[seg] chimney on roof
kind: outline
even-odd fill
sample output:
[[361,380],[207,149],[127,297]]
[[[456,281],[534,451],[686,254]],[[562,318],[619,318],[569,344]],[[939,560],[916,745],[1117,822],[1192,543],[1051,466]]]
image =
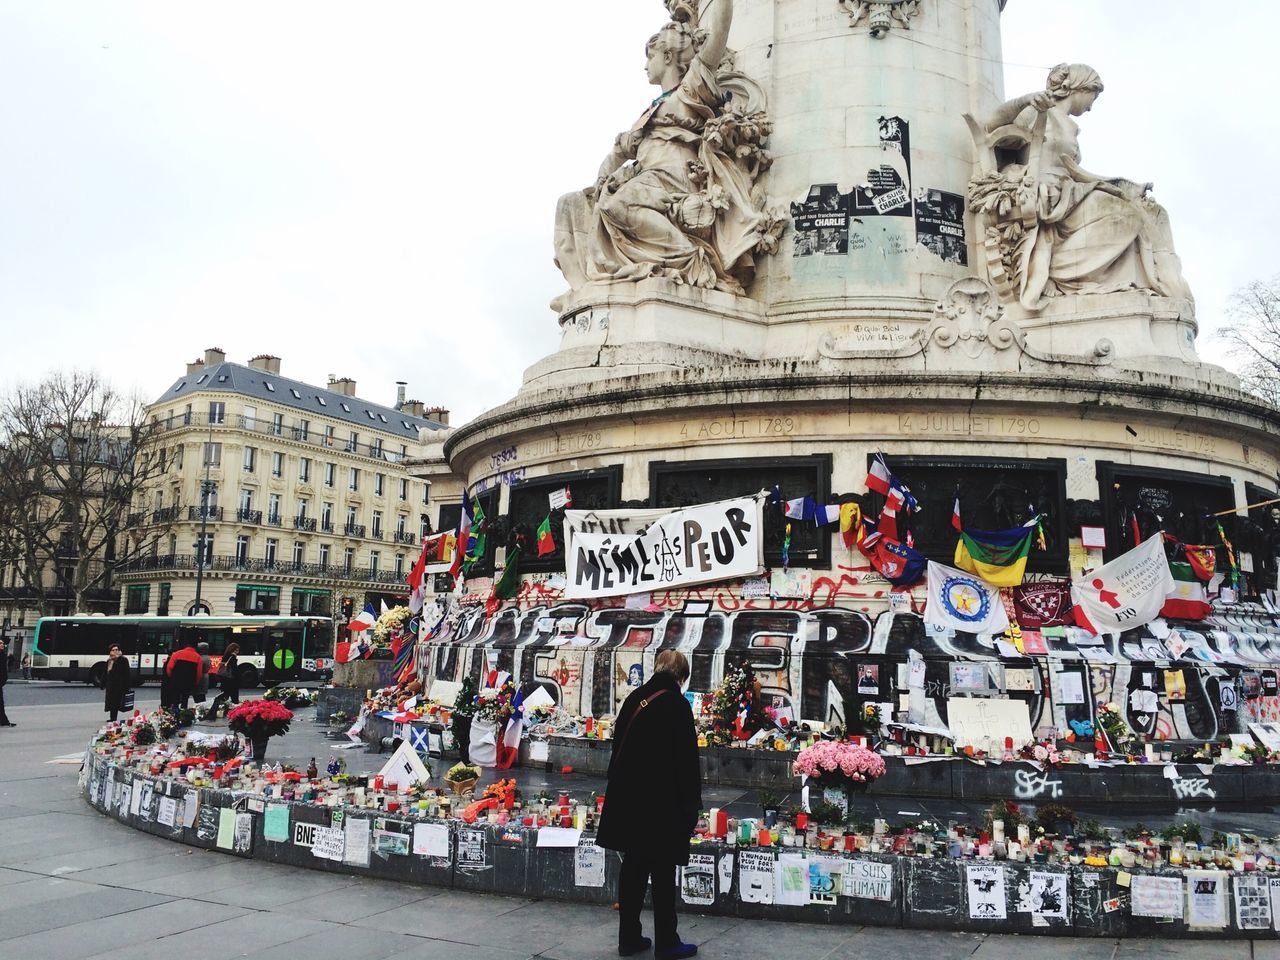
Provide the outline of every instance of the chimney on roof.
[[407,383],[404,381],[396,381],[397,393],[396,410],[401,410],[404,406],[406,399],[406,391]]
[[419,417],[424,417],[424,405],[422,401],[414,400],[406,400],[401,402],[399,407],[400,411],[410,416]]
[[449,409],[441,407],[430,407],[425,409],[424,416],[445,426],[449,426]]
[[261,354],[252,358],[248,364],[249,367],[269,374],[279,375],[280,371],[281,359],[276,356],[268,354]]
[[203,361],[205,365],[211,366],[225,362],[226,356],[225,352],[221,348],[215,347],[213,348],[205,349]]
[[188,362],[186,366],[186,372],[189,377],[200,372],[203,368],[205,363],[202,358],[198,358],[193,361]]
[[356,393],[356,381],[349,378],[336,378],[330,377],[328,384],[328,389],[343,396],[354,397]]

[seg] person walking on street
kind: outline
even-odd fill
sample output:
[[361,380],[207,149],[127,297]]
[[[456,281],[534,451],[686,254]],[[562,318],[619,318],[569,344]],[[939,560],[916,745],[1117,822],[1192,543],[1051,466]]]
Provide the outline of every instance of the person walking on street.
[[17,726],[8,719],[4,704],[4,688],[8,679],[8,661],[7,648],[4,641],[0,639],[0,727],[10,727]]
[[119,713],[126,710],[125,701],[131,687],[131,671],[127,658],[122,657],[122,651],[119,645],[113,644],[109,651],[105,681],[105,699],[104,708],[109,714],[110,721],[116,722]]
[[688,864],[690,838],[702,807],[701,782],[696,731],[692,709],[680,690],[691,674],[687,658],[676,650],[663,650],[656,659],[653,678],[626,697],[615,726],[606,794],[597,837],[597,845],[623,853],[619,890],[619,956],[628,956],[648,950],[652,941],[643,935],[640,916],[647,885],[651,885],[654,916],[654,950],[657,960],[678,960],[696,955],[698,946],[681,942],[676,927],[676,866]]
[[181,649],[171,654],[166,664],[165,672],[171,683],[169,697],[171,706],[176,710],[186,709],[191,698],[203,674],[203,666],[200,655],[195,648],[194,642],[188,641]]
[[225,702],[239,703],[238,644],[233,642],[227,646],[220,664],[216,678],[221,690],[212,703],[205,717],[206,720],[216,719],[221,705]]
[[210,648],[208,643],[202,641],[197,644],[197,651],[200,655],[203,673],[194,690],[194,698],[196,702],[202,704],[206,701],[210,684],[210,677],[212,665],[209,653]]
[[23,656],[21,663],[21,669],[24,681],[30,681],[32,676],[32,658],[29,652]]

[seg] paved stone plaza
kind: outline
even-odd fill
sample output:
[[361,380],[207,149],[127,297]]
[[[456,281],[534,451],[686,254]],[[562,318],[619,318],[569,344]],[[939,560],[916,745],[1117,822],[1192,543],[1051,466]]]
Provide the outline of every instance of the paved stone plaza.
[[[98,692],[55,685],[14,683],[5,692],[16,727],[2,732],[0,757],[0,960],[99,958],[214,960],[237,957],[319,960],[436,958],[584,960],[614,956],[614,915],[603,908],[478,895],[296,870],[195,850],[132,831],[95,813],[75,791],[79,755],[102,717]],[[782,943],[790,960],[915,956],[925,950],[933,960],[1018,957],[1029,951],[1047,960],[1202,957],[1217,960],[1280,958],[1280,943],[1074,940],[991,936],[763,922],[685,915],[681,928],[685,938],[701,945],[700,956],[738,960],[775,954]],[[150,706],[157,692],[143,689],[139,706]]]

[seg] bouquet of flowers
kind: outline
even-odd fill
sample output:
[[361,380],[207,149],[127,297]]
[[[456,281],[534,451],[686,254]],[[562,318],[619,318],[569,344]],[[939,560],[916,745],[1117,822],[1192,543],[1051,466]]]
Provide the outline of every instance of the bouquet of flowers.
[[315,704],[318,695],[314,691],[293,687],[285,687],[277,686],[266,690],[263,699],[280,702],[289,707],[309,706]]
[[512,703],[516,692],[514,684],[509,680],[498,687],[483,689],[477,696],[475,700],[476,707],[475,718],[484,722],[494,723],[500,731],[511,716],[513,711]]
[[883,775],[886,769],[883,759],[872,750],[844,741],[822,740],[800,751],[793,765],[793,772],[797,775],[806,776],[820,784],[830,786],[843,786],[868,784]]
[[721,736],[716,739],[726,739],[731,736],[737,739],[747,739],[764,725],[767,719],[760,705],[760,684],[749,664],[744,660],[737,666],[726,669],[721,683],[712,696],[710,708],[712,731]]
[[376,646],[388,646],[395,635],[399,634],[412,618],[408,606],[400,605],[388,609],[379,616],[372,629],[373,638]]
[[228,725],[231,732],[239,733],[255,741],[288,733],[294,714],[281,703],[269,700],[247,700],[232,708],[228,714]]
[[1114,751],[1120,753],[1128,752],[1129,745],[1133,738],[1132,732],[1123,717],[1119,706],[1113,702],[1099,703],[1097,714],[1099,724],[1111,744]]

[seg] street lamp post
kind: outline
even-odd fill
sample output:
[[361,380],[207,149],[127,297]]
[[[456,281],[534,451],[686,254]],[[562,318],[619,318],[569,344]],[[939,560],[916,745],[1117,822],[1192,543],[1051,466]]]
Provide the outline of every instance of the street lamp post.
[[202,606],[202,589],[207,549],[206,533],[208,524],[209,500],[215,486],[210,478],[213,426],[212,419],[210,416],[209,429],[209,440],[206,446],[204,459],[205,475],[201,483],[201,505],[200,509],[201,519],[200,531],[197,544],[197,573],[193,613],[198,615]]

